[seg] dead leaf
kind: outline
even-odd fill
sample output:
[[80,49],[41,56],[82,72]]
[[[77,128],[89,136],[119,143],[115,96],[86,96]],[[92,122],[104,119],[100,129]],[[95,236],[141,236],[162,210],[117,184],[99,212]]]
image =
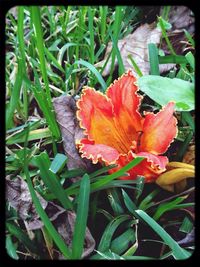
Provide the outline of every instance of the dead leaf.
[[[126,71],[131,69],[134,75],[138,76],[134,69],[132,64],[127,55],[131,55],[134,60],[137,64],[144,76],[148,74],[150,69],[148,55],[148,43],[155,43],[157,46],[160,42],[161,34],[161,30],[153,23],[151,24],[145,24],[137,28],[133,33],[128,35],[123,39],[118,41],[118,46],[123,62]],[[102,67],[107,59],[109,54],[112,49],[112,43],[109,41],[106,51],[104,59],[95,65],[95,67]],[[159,66],[160,68],[160,73],[164,72],[172,68],[175,64],[163,64]],[[109,75],[110,71],[112,59],[110,58],[102,74],[104,76]],[[117,66],[117,59],[115,59],[115,66]]]
[[178,244],[182,246],[186,246],[193,245],[194,243],[195,236],[195,232],[194,227],[191,232],[186,235],[185,238],[184,238],[177,242]]
[[[35,219],[38,218],[35,208],[32,202],[31,194],[30,193],[26,182],[19,176],[18,176],[14,179],[13,180],[11,175],[7,175],[9,176],[6,176],[6,197],[10,204],[18,213],[20,218],[24,220],[31,218]],[[37,195],[44,210],[47,206],[47,201],[42,198],[38,193]]]
[[[190,33],[194,33],[194,15],[192,11],[186,6],[171,6],[170,9],[168,20],[171,23],[172,27],[172,31],[177,30],[182,30],[184,29],[190,32]],[[162,14],[162,10],[161,8],[160,14]]]
[[183,158],[183,162],[186,163],[193,165],[195,165],[195,146],[194,144],[190,144],[188,147],[188,148]]
[[[193,49],[189,44],[185,35],[184,30],[187,30],[192,36],[194,33],[194,16],[189,8],[185,6],[171,6],[168,18],[169,23],[173,26],[172,27],[171,29],[167,31],[168,37],[171,43],[173,48],[178,55],[185,54],[186,49],[187,50],[193,50]],[[172,54],[169,50],[168,46],[164,39],[163,40],[161,48],[165,53],[166,54]],[[161,15],[162,15],[163,9],[161,9],[160,14]]]
[[[37,213],[34,206],[28,187],[27,183],[19,176],[12,180],[10,176],[6,176],[6,197],[11,206],[18,212],[20,218],[26,222],[26,227],[28,231],[36,230],[41,229],[44,225]],[[76,217],[75,213],[71,211],[67,211],[63,208],[56,204],[52,202],[48,202],[36,192],[42,206],[45,211],[55,227],[66,243],[70,248],[72,244],[72,239]],[[88,228],[86,226],[86,232],[84,246],[84,251],[82,257],[88,256],[94,249],[95,245],[95,241],[92,236]],[[63,257],[60,255],[61,259]]]
[[[68,211],[67,216],[65,215],[67,214],[62,214],[59,218],[54,221],[54,224],[56,228],[68,246],[71,247],[74,228],[76,217],[75,213],[73,212]],[[88,256],[94,250],[95,246],[95,241],[90,232],[88,228],[86,228],[86,231],[84,245],[84,251],[82,256],[83,258]],[[63,257],[64,256],[60,255],[59,259],[63,259]]]
[[76,109],[77,111],[76,103],[73,97],[64,95],[61,96],[53,99],[53,103],[56,115],[57,121],[60,127],[62,136],[63,144],[65,152],[68,157],[67,166],[69,170],[77,168],[80,168],[85,169],[89,172],[94,171],[95,168],[91,161],[86,159],[81,158],[76,147],[75,142],[75,141],[84,138],[83,129],[80,128],[79,123],[76,117]]

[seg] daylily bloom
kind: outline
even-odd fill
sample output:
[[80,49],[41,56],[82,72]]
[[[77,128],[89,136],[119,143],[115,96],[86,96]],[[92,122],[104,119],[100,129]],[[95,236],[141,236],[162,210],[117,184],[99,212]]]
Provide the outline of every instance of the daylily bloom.
[[104,163],[106,165],[115,164],[118,166],[108,171],[111,173],[116,171],[127,164],[136,157],[140,156],[145,158],[142,162],[128,171],[128,176],[121,177],[121,179],[136,179],[138,175],[144,176],[146,182],[153,182],[160,174],[166,170],[166,166],[168,162],[168,158],[161,155],[166,152],[170,144],[177,135],[177,120],[173,115],[175,102],[170,102],[160,111],[156,114],[150,112],[146,112],[143,117],[139,112],[139,108],[141,103],[142,97],[137,93],[138,89],[135,78],[130,70],[128,73],[123,75],[111,85],[104,94],[89,87],[84,87],[82,93],[81,97],[77,102],[78,111],[77,116],[80,122],[80,127],[83,128],[86,138],[77,141],[77,145],[83,158],[91,159],[94,164],[98,162]]

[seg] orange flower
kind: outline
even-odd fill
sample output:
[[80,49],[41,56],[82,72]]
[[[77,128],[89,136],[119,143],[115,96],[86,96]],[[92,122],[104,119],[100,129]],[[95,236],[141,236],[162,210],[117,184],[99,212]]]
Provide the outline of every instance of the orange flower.
[[143,118],[139,112],[142,96],[137,94],[138,88],[136,84],[136,80],[131,71],[129,71],[113,83],[107,90],[105,95],[92,88],[85,87],[81,97],[77,103],[78,110],[77,117],[79,119],[81,128],[85,129],[86,138],[77,141],[77,145],[82,157],[92,160],[93,163],[101,162],[107,165],[112,164],[117,164],[116,168],[109,171],[111,173],[116,171],[138,156],[146,157],[142,162],[128,171],[129,176],[121,177],[121,179],[136,179],[137,175],[145,176],[145,181],[148,182],[154,181],[165,169],[168,159],[166,156],[159,156],[167,150],[177,133],[177,120],[173,115],[174,107],[174,103],[170,102],[159,112],[156,114],[149,112]]

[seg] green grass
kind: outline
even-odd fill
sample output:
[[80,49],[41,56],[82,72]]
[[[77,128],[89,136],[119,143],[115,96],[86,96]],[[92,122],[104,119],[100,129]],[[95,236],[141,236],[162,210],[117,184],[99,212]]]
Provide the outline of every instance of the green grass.
[[[186,259],[193,250],[189,247],[183,248],[178,245],[174,232],[170,230],[170,225],[178,226],[177,231],[183,235],[191,232],[194,223],[186,209],[194,207],[194,201],[186,201],[187,192],[181,195],[171,195],[156,185],[144,183],[144,177],[140,177],[136,180],[120,180],[120,176],[127,176],[127,172],[142,161],[143,157],[137,157],[116,172],[109,174],[108,171],[117,165],[103,166],[92,172],[88,172],[84,169],[79,167],[68,170],[67,165],[69,159],[64,153],[62,145],[62,137],[52,102],[53,98],[66,94],[76,97],[80,96],[83,85],[90,86],[104,93],[113,81],[125,72],[123,57],[118,46],[118,42],[136,29],[143,20],[144,12],[140,6],[17,6],[17,18],[9,11],[6,15],[7,22],[5,30],[6,38],[6,64],[5,68],[6,96],[6,159],[6,175],[12,175],[13,179],[18,175],[27,183],[33,205],[44,227],[28,231],[27,226],[15,209],[6,201],[6,249],[9,256],[14,259],[56,259],[60,256],[66,259],[81,259],[85,248],[86,227],[88,227],[96,242],[95,249],[87,258],[91,259],[119,259],[140,260],[163,259]],[[152,43],[148,45],[150,75],[161,75],[159,71],[159,64],[177,63],[177,70],[165,75],[195,83],[195,39],[185,28],[184,33],[191,50],[183,55],[177,55],[168,36],[168,20],[171,7],[166,6],[161,16],[157,19],[170,54],[160,56],[158,52],[160,47]],[[178,151],[169,160],[182,160],[195,134],[194,111],[186,111],[177,113],[179,133],[173,144],[178,144]],[[74,228],[71,234],[67,225],[61,225],[70,235],[70,242],[66,242],[56,224],[56,220],[52,220],[48,208],[43,209],[38,194],[42,196],[46,201],[50,201],[59,206],[66,212],[73,212],[76,216]],[[108,42],[112,42],[112,48],[103,67],[96,67],[96,63],[103,60]],[[156,110],[159,104],[144,95],[142,109],[146,105]],[[128,58],[140,78],[143,74],[136,63],[133,55],[129,54]],[[111,59],[111,66],[108,76],[103,77],[102,73]],[[161,244],[156,253],[151,255],[149,251],[154,246],[153,242]],[[153,231],[157,237],[155,241],[151,235],[143,237],[146,230]],[[176,220],[170,215],[180,211],[183,215]],[[144,250],[146,245],[144,239],[149,239],[149,249]],[[78,176],[79,180],[73,181]],[[63,223],[61,218],[58,223]]]

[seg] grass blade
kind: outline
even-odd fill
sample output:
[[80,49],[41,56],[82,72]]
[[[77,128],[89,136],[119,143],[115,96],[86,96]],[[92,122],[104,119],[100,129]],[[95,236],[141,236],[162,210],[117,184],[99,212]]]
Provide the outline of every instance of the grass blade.
[[190,52],[192,51],[188,52],[185,56],[186,59],[188,63],[189,63],[193,70],[195,69],[195,59],[192,53]]
[[107,87],[107,86],[104,80],[101,75],[93,65],[88,62],[84,60],[80,59],[80,60],[74,62],[74,64],[79,64],[83,65],[89,69],[93,74],[94,72],[94,74],[98,80],[102,87],[102,91],[105,92],[105,91]]
[[55,157],[52,162],[50,167],[49,170],[55,174],[61,171],[65,165],[67,161],[67,159],[66,155],[58,153],[57,153]]
[[127,215],[120,215],[110,222],[106,228],[102,236],[98,247],[98,251],[103,252],[107,251],[109,249],[111,241],[112,238],[114,233],[120,224],[129,219],[131,218]]
[[179,197],[174,200],[166,203],[164,203],[160,205],[159,206],[156,210],[156,212],[153,217],[153,219],[157,221],[164,213],[173,209],[176,208],[176,205],[182,202],[185,198],[186,197]]
[[46,213],[43,209],[39,200],[34,190],[30,176],[28,168],[28,163],[27,154],[26,152],[28,140],[27,141],[29,126],[27,129],[27,136],[26,136],[24,148],[25,148],[24,157],[24,171],[26,178],[28,186],[31,196],[33,202],[35,206],[37,212],[44,224],[48,231],[51,235],[55,243],[65,257],[65,258],[70,259],[71,257],[71,253],[69,249],[61,237],[58,233],[53,225],[49,219]]
[[[42,29],[41,18],[39,7],[35,6],[31,6],[31,17],[33,25],[33,29],[35,34],[36,45],[40,62],[40,67],[42,75],[43,80],[45,85],[45,95],[48,105],[49,110],[53,111],[53,104],[52,106],[51,96],[47,72],[47,68],[45,58],[44,42]],[[55,137],[57,139],[61,138],[60,137],[60,131],[56,122],[55,115],[52,111],[51,114],[51,118],[53,122],[49,123],[50,127],[51,127],[52,133]],[[47,121],[50,122],[50,120]]]
[[139,77],[143,76],[143,75],[139,67],[135,61],[132,57],[130,53],[128,56],[128,60],[129,58],[135,70]]
[[92,10],[91,7],[88,7],[88,18],[89,26],[88,24],[90,35],[90,60],[91,64],[94,64],[94,53],[95,49],[94,36],[94,27],[93,25],[94,15]]
[[144,211],[145,210],[149,208],[153,205],[155,204],[152,202],[152,201],[155,196],[160,192],[158,191],[160,190],[156,189],[153,191],[144,198],[143,199],[140,203],[138,208]]
[[123,62],[120,51],[119,50],[117,43],[117,41],[114,36],[112,36],[111,32],[110,34],[113,45],[113,53],[114,51],[117,57],[119,68],[119,73],[118,73],[120,77],[124,72],[125,74],[125,70]]
[[138,157],[136,158],[129,163],[118,171],[110,175],[105,176],[105,177],[100,180],[96,182],[91,185],[91,189],[97,189],[107,184],[111,181],[119,177],[124,175],[124,173],[134,167],[141,162],[144,158],[142,157]]
[[186,233],[190,233],[192,231],[193,227],[194,227],[192,222],[191,221],[188,217],[185,217],[180,228],[179,227],[179,231]]
[[164,37],[170,51],[172,55],[176,55],[176,53],[173,48],[171,43],[167,35],[163,21],[162,17],[159,17],[158,19],[160,27],[161,27],[163,37]]
[[118,190],[117,192],[116,188],[112,188],[107,191],[108,193],[108,199],[113,210],[115,215],[116,215],[116,216],[124,213],[120,199],[118,195]]
[[45,46],[44,49],[46,55],[54,64],[61,72],[65,73],[65,71],[54,56],[53,56],[51,52],[49,52],[49,51]]
[[22,230],[21,228],[16,225],[12,223],[6,223],[6,227],[10,233],[23,243],[31,252],[33,252],[37,253],[37,249],[33,243],[29,238],[27,234],[23,231]]
[[134,210],[138,208],[136,206],[135,204],[130,198],[126,192],[122,189],[122,193],[124,200],[124,202],[128,210],[133,214]]
[[13,88],[12,93],[10,100],[10,102],[7,110],[6,111],[6,130],[13,127],[13,115],[16,108],[17,107],[20,95],[20,91],[22,86],[22,79],[23,81],[22,74],[22,69],[23,69],[22,65],[23,63],[22,58],[18,58],[18,68],[15,81]]
[[16,249],[14,244],[11,238],[11,235],[10,234],[6,236],[6,246],[7,254],[12,258],[16,260],[20,259],[19,258],[16,252]]
[[183,29],[184,32],[186,37],[192,46],[195,47],[195,42],[191,35],[187,30]]
[[149,43],[148,46],[149,55],[150,69],[150,74],[153,75],[160,75],[159,67],[158,52],[156,45],[153,43]]
[[90,187],[90,182],[89,175],[85,174],[82,179],[80,186],[79,194],[78,199],[78,204],[77,211],[76,220],[74,228],[74,232],[72,244],[72,258],[75,259],[80,259],[82,255],[84,243],[87,221],[89,205]]
[[[96,192],[94,191],[105,189],[103,188],[108,188],[113,186],[112,184],[113,180],[119,177],[124,175],[124,173],[132,168],[141,162],[144,158],[142,157],[137,157],[125,166],[118,171],[110,175],[102,176],[97,178],[101,178],[99,180],[91,184],[91,192]],[[70,188],[66,189],[65,192],[68,196],[69,195],[77,194],[78,190],[77,185],[79,185],[79,182],[76,183],[78,184],[73,184]],[[124,181],[113,181],[120,184],[120,186],[123,186],[119,183],[124,183]],[[48,199],[52,199],[55,197],[51,195],[50,194]],[[135,183],[135,181],[126,181],[126,183]],[[104,186],[109,186],[107,187]]]
[[188,252],[180,247],[178,244],[165,230],[153,219],[145,212],[141,210],[135,210],[135,215],[140,218],[144,220],[162,239],[165,243],[167,245],[170,247],[173,253],[174,254],[172,254],[175,259],[186,259],[190,256],[189,252]]
[[101,19],[100,28],[101,26],[100,30],[101,34],[100,34],[102,41],[103,44],[105,40],[106,31],[106,27],[107,25],[106,21],[108,10],[108,6],[101,6],[99,7],[100,11],[100,15]]
[[[44,128],[42,129],[33,130],[29,132],[28,141],[31,141],[40,139],[50,137],[52,136],[51,130],[50,132],[49,128]],[[10,145],[18,143],[21,143],[25,141],[25,133],[26,132],[22,131],[17,133],[14,135],[9,136],[11,137],[7,137],[6,145]]]
[[135,242],[135,234],[133,229],[131,228],[130,228],[127,230],[122,234],[111,242],[111,250],[115,253],[120,254],[127,250],[130,244],[130,242],[133,243]]
[[167,63],[172,64],[170,63],[179,64],[183,64],[187,63],[187,61],[185,57],[186,56],[176,55],[169,55],[165,56],[158,56],[159,64],[169,64]]
[[42,76],[45,84],[45,90],[47,98],[47,100],[50,106],[51,106],[51,97],[48,78],[46,67],[45,57],[44,44],[42,29],[41,18],[39,7],[35,6],[32,6],[31,9],[31,15],[33,26],[34,31],[35,35],[37,49],[38,51],[38,55],[40,60],[40,64]]
[[42,178],[45,184],[49,189],[56,197],[60,202],[65,209],[72,209],[72,205],[71,201],[67,198],[64,190],[58,180],[57,176],[52,172],[49,169],[51,163],[47,153],[46,152],[42,152],[41,154],[34,157],[35,162],[40,171],[41,178]]
[[32,90],[40,108],[42,111],[45,117],[53,136],[57,139],[61,138],[60,137],[60,131],[58,127],[58,125],[56,121],[55,116],[52,105],[50,107],[45,93],[41,88],[40,81],[36,70],[32,59],[30,59],[30,60],[33,70],[35,78],[35,83],[37,84],[33,85],[30,81],[30,80],[25,78],[25,80],[30,89]]

